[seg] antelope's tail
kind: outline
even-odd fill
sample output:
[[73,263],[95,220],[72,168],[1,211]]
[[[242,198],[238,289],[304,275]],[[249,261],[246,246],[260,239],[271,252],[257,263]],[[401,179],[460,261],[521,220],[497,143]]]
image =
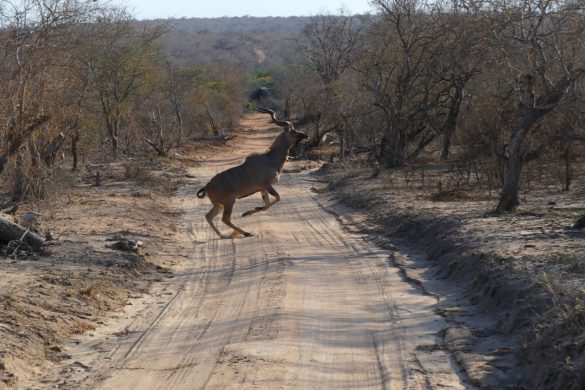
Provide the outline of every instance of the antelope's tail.
[[200,198],[204,198],[206,194],[207,188],[207,186],[204,187],[197,192],[197,197]]

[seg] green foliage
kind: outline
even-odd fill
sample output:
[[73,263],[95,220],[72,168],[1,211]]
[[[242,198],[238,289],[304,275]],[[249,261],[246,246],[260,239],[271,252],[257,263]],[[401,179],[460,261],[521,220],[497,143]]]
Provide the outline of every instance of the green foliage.
[[272,75],[270,71],[256,70],[250,75],[250,85],[252,89],[264,87],[268,88],[273,87],[274,84]]
[[228,88],[227,84],[224,80],[220,80],[218,81],[210,81],[205,84],[205,88],[218,92],[225,92]]
[[257,107],[257,104],[254,102],[250,100],[249,99],[246,103],[245,107],[245,111],[251,112],[256,111]]

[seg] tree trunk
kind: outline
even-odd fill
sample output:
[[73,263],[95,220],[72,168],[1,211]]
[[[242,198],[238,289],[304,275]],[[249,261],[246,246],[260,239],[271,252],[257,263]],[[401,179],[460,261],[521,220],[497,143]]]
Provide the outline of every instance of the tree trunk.
[[289,115],[290,117],[290,106],[291,108],[290,98],[287,96],[285,99],[284,110],[283,115],[285,120],[290,120]]
[[112,117],[106,117],[106,125],[109,136],[112,143],[111,148],[112,146],[112,155],[114,159],[118,159],[119,144],[119,140],[118,136],[119,132],[119,124],[118,119],[113,117],[113,114]]
[[436,138],[436,134],[431,134],[425,137],[424,135],[418,144],[414,152],[410,154],[409,153],[408,159],[414,159],[418,157],[422,152],[428,144],[429,145]]
[[119,143],[119,138],[113,135],[111,136],[112,146],[112,154],[114,159],[117,159],[118,157]]
[[80,132],[76,129],[71,139],[71,149],[73,161],[72,164],[72,172],[76,172],[77,171],[78,163],[78,152],[77,145],[80,137],[79,133]]
[[573,177],[571,165],[571,160],[572,154],[571,145],[567,144],[562,146],[564,150],[563,151],[562,156],[564,163],[564,168],[563,177],[561,181],[562,183],[562,187],[563,191],[569,191],[572,181]]
[[504,178],[504,184],[498,205],[495,210],[499,213],[516,211],[519,204],[519,200],[518,196],[520,185],[520,179],[523,163],[521,156],[516,155],[515,157],[510,156],[507,162],[505,175]]
[[393,166],[404,166],[406,159],[406,135],[403,130],[398,130],[398,139],[396,144],[394,153],[393,158]]
[[[562,98],[566,93],[569,86],[575,82],[575,78],[570,77],[566,77],[558,81],[554,90],[536,100],[541,104],[541,108],[524,105],[526,112],[519,120],[512,134],[509,146],[509,153],[501,196],[498,204],[496,208],[496,212],[508,212],[515,211],[518,206],[518,196],[522,166],[525,158],[523,144],[526,137],[531,129],[538,120],[557,106]],[[585,69],[580,69],[580,73],[585,72]]]
[[0,157],[0,174],[4,171],[6,164],[8,161],[8,156],[9,155],[5,154],[1,156]]
[[512,212],[516,210],[519,204],[518,197],[521,173],[524,161],[524,141],[530,130],[540,117],[546,112],[542,110],[531,109],[520,119],[511,137],[508,150],[509,154],[506,165],[506,170],[504,176],[504,182],[499,202],[496,208],[497,213]]
[[340,157],[343,160],[345,157],[346,144],[345,133],[345,129],[341,125],[338,129],[338,133],[340,141],[339,145],[339,149]]
[[450,132],[446,132],[443,134],[443,138],[441,154],[441,159],[446,160],[449,158],[449,157],[451,142],[452,135],[454,134],[454,131]]
[[392,139],[386,135],[384,135],[381,140],[379,149],[380,151],[380,160],[389,167],[398,167],[403,166],[405,161],[405,157],[403,152],[403,148],[399,147],[400,141],[399,143],[396,139]]
[[178,135],[177,144],[180,145],[182,144],[183,136],[183,121],[182,117],[180,113],[177,114],[178,130]]
[[12,200],[16,202],[21,201],[23,197],[24,193],[24,182],[23,178],[24,174],[24,163],[25,165],[24,158],[22,152],[18,152],[16,159],[15,170],[15,174],[13,186],[13,191]]
[[389,167],[399,167],[403,166],[406,160],[405,149],[406,142],[404,133],[399,130],[394,130],[394,126],[388,129],[387,129],[380,143],[380,160]]
[[60,132],[57,136],[53,138],[50,144],[46,146],[44,151],[42,155],[40,156],[42,161],[44,162],[47,167],[51,167],[53,164],[63,145],[65,138],[64,134]]
[[338,133],[340,143],[339,144],[339,151],[340,157],[343,161],[345,158],[346,151],[347,147],[346,130],[346,122],[343,114],[340,114],[338,119],[337,120],[340,124],[337,128],[337,135]]
[[446,120],[443,127],[443,139],[441,155],[441,159],[447,160],[449,156],[451,143],[452,138],[455,133],[456,129],[458,116],[460,111],[461,104],[463,100],[463,87],[469,78],[464,79],[462,85],[455,85],[455,92],[451,99],[451,106]]
[[324,134],[322,130],[322,125],[321,121],[322,115],[319,111],[315,115],[314,121],[315,125],[315,133],[313,138],[309,140],[310,145],[314,147],[318,147],[321,141]]

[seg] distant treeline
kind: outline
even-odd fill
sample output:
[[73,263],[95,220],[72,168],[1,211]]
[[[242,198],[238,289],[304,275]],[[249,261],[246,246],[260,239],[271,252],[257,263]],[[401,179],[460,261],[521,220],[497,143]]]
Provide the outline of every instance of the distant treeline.
[[230,63],[248,71],[258,69],[269,69],[289,63],[295,63],[299,61],[296,43],[300,35],[309,22],[310,17],[246,17],[198,18],[164,19],[137,22],[144,27],[163,24],[168,25],[169,31],[165,36],[161,37],[160,44],[167,57],[176,64],[182,66],[200,65],[207,66],[216,63]]
[[[238,17],[204,18],[157,19],[153,22],[168,21],[175,27],[176,34],[186,33],[185,34],[197,33],[201,34],[210,33],[273,33],[292,34],[301,32],[311,18],[307,17],[260,17],[244,16]],[[150,23],[154,21],[145,21],[142,23]]]

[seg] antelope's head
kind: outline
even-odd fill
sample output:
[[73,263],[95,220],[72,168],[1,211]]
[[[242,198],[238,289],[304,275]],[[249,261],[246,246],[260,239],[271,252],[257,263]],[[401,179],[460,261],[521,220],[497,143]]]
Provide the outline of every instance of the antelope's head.
[[299,143],[303,140],[308,138],[308,136],[302,133],[296,131],[292,122],[290,121],[285,121],[277,119],[276,114],[273,110],[259,107],[256,109],[260,112],[270,114],[273,122],[278,125],[284,128],[283,134],[285,134],[288,141],[291,146]]
[[289,134],[288,135],[288,136],[291,140],[293,145],[295,145],[299,143],[303,140],[308,138],[308,136],[300,132],[297,132],[294,128],[291,122],[291,128],[287,130],[284,131]]

